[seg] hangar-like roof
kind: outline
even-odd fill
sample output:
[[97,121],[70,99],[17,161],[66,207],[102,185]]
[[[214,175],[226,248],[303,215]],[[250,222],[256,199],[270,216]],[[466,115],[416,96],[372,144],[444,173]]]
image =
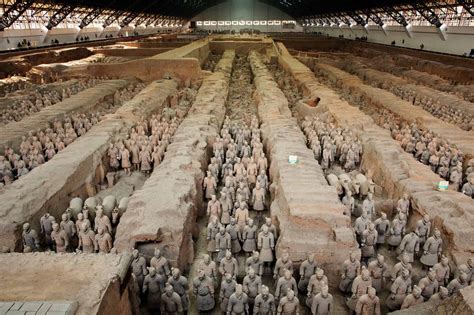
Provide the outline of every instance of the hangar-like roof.
[[[132,1],[112,0],[48,0],[46,1],[64,5],[81,6],[116,10],[126,12],[152,14],[189,19],[208,8],[226,1],[224,0],[136,0]],[[416,3],[421,1],[403,0],[256,0],[278,8],[296,19],[303,17],[321,14],[360,10],[369,8],[390,7],[396,5]]]

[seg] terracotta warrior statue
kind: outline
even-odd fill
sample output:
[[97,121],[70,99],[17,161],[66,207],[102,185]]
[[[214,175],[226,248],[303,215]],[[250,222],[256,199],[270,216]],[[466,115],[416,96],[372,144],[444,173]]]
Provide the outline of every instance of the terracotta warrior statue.
[[188,281],[186,277],[182,276],[179,269],[177,268],[173,268],[171,273],[171,277],[168,278],[168,282],[173,288],[174,292],[175,292],[180,296],[182,304],[183,311],[185,314],[188,310],[189,306],[189,299],[188,294],[187,292],[189,288],[188,285]]
[[69,239],[65,231],[60,229],[60,227],[58,223],[53,223],[52,227],[53,231],[51,233],[51,238],[52,240],[55,244],[56,252],[59,253],[64,253],[67,251],[69,244]]
[[156,272],[155,268],[150,267],[147,275],[145,276],[143,284],[142,293],[147,295],[147,308],[152,311],[160,309],[161,300],[161,296],[164,292],[165,278],[161,275]]
[[81,250],[85,253],[94,253],[98,248],[98,246],[96,242],[95,234],[90,227],[90,223],[88,222],[84,222],[82,226],[81,230],[79,233],[79,242],[78,249],[83,249]]
[[372,285],[376,290],[376,292],[382,292],[382,291],[385,286],[385,277],[387,277],[388,273],[388,267],[386,263],[385,262],[385,258],[382,254],[377,254],[377,259],[370,262],[367,269],[369,271],[372,281]]
[[274,297],[269,291],[268,287],[264,285],[262,285],[261,292],[255,299],[254,305],[253,312],[254,315],[270,315],[275,314],[276,310],[276,305]]
[[215,245],[217,253],[217,261],[221,261],[225,256],[225,254],[227,250],[231,250],[231,237],[230,235],[222,225],[219,229],[219,233],[217,233],[215,237],[215,241],[216,245]]
[[206,254],[204,254],[201,262],[199,265],[199,269],[203,270],[206,275],[214,281],[214,283],[217,283],[218,274],[217,267],[216,263],[212,260],[210,256]]
[[253,268],[249,268],[247,271],[247,275],[244,277],[243,282],[243,292],[247,294],[250,307],[253,307],[256,296],[261,293],[262,281],[260,276],[256,274],[255,270]]
[[260,257],[260,253],[258,251],[254,251],[250,257],[246,259],[246,269],[247,273],[250,268],[252,268],[255,272],[255,273],[261,277],[263,274],[263,262]]
[[99,253],[110,253],[111,250],[113,246],[113,241],[111,236],[109,232],[104,229],[104,228],[100,227],[98,230],[97,234],[95,236],[96,243],[99,251]]
[[431,267],[435,265],[438,261],[439,257],[441,257],[443,240],[442,240],[440,231],[437,229],[435,229],[434,234],[430,237],[427,240],[423,247],[424,252],[419,261],[426,267]]
[[390,294],[386,301],[387,306],[391,311],[398,310],[401,306],[405,298],[411,291],[412,283],[410,273],[407,269],[402,269],[400,274],[395,280],[392,285],[390,290]]
[[296,281],[292,275],[291,271],[287,269],[283,269],[283,276],[280,277],[277,282],[275,293],[275,297],[278,301],[279,300],[283,297],[288,290],[292,290],[296,292],[297,292],[297,286]]
[[214,293],[214,285],[213,280],[206,276],[203,270],[199,270],[198,275],[193,281],[193,292],[196,297],[197,306],[198,312],[209,312],[213,310],[215,306]]
[[372,288],[372,283],[369,271],[363,266],[362,269],[361,274],[356,277],[353,282],[351,289],[352,295],[346,302],[347,305],[351,310],[356,311],[356,306],[359,300],[363,295],[367,293],[369,288]]
[[243,228],[242,238],[244,242],[242,247],[245,252],[250,255],[251,253],[257,249],[257,227],[254,223],[253,219],[248,219],[248,221],[247,225]]
[[333,314],[333,308],[334,310],[333,302],[333,298],[331,294],[330,295],[328,287],[329,286],[325,285],[321,288],[321,292],[317,294],[314,298],[312,302],[311,309],[311,313],[314,315],[329,315]]
[[22,233],[23,241],[23,251],[26,252],[36,252],[40,250],[40,245],[39,238],[36,231],[35,230],[31,228],[29,223],[24,223],[23,228],[23,235]]
[[277,315],[299,315],[299,301],[297,297],[295,295],[295,291],[291,290],[287,290],[286,296],[282,297],[278,305],[277,311]]
[[231,295],[235,292],[237,284],[237,283],[233,278],[231,274],[227,273],[223,276],[223,279],[220,288],[219,301],[220,299],[220,307],[222,312],[227,312],[228,303]]
[[317,264],[315,260],[315,255],[311,253],[307,253],[307,259],[301,263],[300,268],[300,279],[298,283],[298,290],[301,292],[305,293],[307,289],[310,279],[315,273],[317,268]]
[[178,315],[183,313],[183,308],[180,296],[175,292],[174,292],[173,288],[170,284],[166,284],[165,291],[161,296],[161,307],[160,305],[161,314],[168,315]]
[[315,274],[312,275],[308,283],[307,290],[307,294],[306,305],[311,308],[312,307],[315,296],[316,296],[321,293],[323,287],[328,285],[328,280],[327,276],[324,275],[324,270],[320,268],[317,268]]
[[223,276],[226,272],[227,273],[231,274],[234,278],[236,278],[238,273],[238,264],[237,259],[233,257],[231,252],[230,251],[226,251],[225,256],[220,262],[219,271]]
[[258,234],[257,243],[258,250],[260,251],[260,257],[263,263],[265,264],[269,264],[273,263],[274,259],[273,250],[274,252],[275,240],[274,235],[270,232],[267,224],[263,224],[262,231]]
[[230,297],[228,302],[226,315],[244,315],[249,314],[249,304],[248,297],[244,290],[243,286],[237,283],[235,291]]
[[379,315],[381,314],[380,305],[380,301],[378,297],[376,296],[376,292],[374,288],[370,287],[368,289],[368,293],[361,296],[358,301],[356,305],[356,308],[355,313],[358,315]]
[[133,259],[131,264],[132,270],[132,272],[137,280],[138,285],[140,290],[142,289],[145,276],[148,274],[148,270],[146,264],[145,258],[140,255],[138,250],[134,249],[132,253]]
[[155,248],[154,255],[151,259],[150,262],[150,266],[155,268],[156,272],[159,274],[168,278],[171,274],[169,263],[167,259],[163,256],[160,249],[159,248]]
[[344,260],[343,266],[341,272],[341,280],[339,285],[339,289],[344,293],[348,293],[351,288],[352,284],[352,283],[356,277],[360,272],[360,263],[356,258],[356,254],[352,252],[349,255],[349,259],[345,261]]

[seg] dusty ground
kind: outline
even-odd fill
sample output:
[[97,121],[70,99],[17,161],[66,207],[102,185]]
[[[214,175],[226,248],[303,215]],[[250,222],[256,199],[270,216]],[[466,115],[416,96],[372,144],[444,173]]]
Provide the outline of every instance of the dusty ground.
[[79,305],[76,315],[90,315],[96,312],[103,294],[109,283],[118,273],[122,265],[126,262],[124,256],[120,255],[70,254],[59,255],[51,253],[42,253],[26,254],[15,253],[0,255],[0,301],[16,301],[68,300],[78,301]]

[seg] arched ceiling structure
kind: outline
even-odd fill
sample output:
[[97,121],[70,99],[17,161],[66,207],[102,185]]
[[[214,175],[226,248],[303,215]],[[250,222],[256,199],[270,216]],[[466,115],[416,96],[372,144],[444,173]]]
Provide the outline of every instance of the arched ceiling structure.
[[[83,28],[99,17],[104,17],[104,28],[117,20],[122,28],[131,23],[148,25],[165,21],[174,25],[182,25],[200,13],[214,6],[226,2],[226,0],[131,0],[127,1],[119,0],[0,0],[1,9],[3,13],[0,17],[0,31],[10,26],[23,14],[29,10],[36,12],[43,10],[52,12],[46,27],[51,29],[57,26],[68,16],[79,13],[83,16],[79,27]],[[370,18],[378,24],[382,24],[379,13],[387,14],[402,25],[408,24],[400,12],[409,10],[417,12],[432,24],[439,27],[441,23],[433,9],[437,7],[461,5],[473,15],[474,10],[472,1],[464,0],[438,0],[426,1],[404,0],[251,0],[272,6],[284,12],[296,20],[307,23],[316,19],[337,22],[351,23],[349,18],[361,25],[365,25]],[[243,5],[248,5],[248,1],[242,1]]]
[[[220,3],[225,2],[225,0],[137,0],[131,1],[109,0],[44,0],[46,1],[35,1],[40,2],[54,3],[64,5],[78,6],[93,8],[98,8],[115,10],[123,12],[143,14],[151,14],[188,19],[211,7]],[[421,1],[405,0],[302,0],[254,0],[266,3],[279,9],[297,19],[304,17],[317,15],[384,7],[391,7],[397,5],[418,3]]]

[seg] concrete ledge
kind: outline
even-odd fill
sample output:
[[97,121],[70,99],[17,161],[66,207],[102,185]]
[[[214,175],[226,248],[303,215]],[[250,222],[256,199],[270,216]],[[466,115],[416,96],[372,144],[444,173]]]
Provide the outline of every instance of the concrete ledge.
[[198,212],[203,203],[202,184],[205,169],[212,153],[212,141],[217,136],[224,119],[226,102],[233,60],[235,55],[234,51],[226,51],[222,58],[217,65],[214,73],[204,79],[195,101],[186,117],[178,128],[167,150],[164,160],[153,172],[142,188],[134,193],[130,199],[126,213],[121,218],[121,222],[118,226],[114,246],[120,251],[125,251],[137,246],[141,252],[152,257],[155,246],[161,248],[165,256],[176,266],[185,270],[193,260],[194,254],[192,235]]
[[368,116],[361,112],[358,108],[351,106],[345,101],[333,90],[319,83],[310,69],[306,67],[306,71],[293,71],[292,64],[299,64],[298,69],[301,69],[301,62],[290,56],[283,56],[280,60],[282,67],[291,73],[302,90],[311,91],[311,96],[318,96],[322,99],[319,106],[311,109],[300,102],[296,110],[302,114],[330,113],[340,126],[351,128],[357,134],[363,145],[362,169],[367,173],[372,171],[374,182],[384,188],[384,193],[390,199],[399,199],[405,191],[410,195],[413,208],[418,217],[423,214],[428,213],[433,220],[435,226],[441,230],[444,242],[444,249],[458,265],[466,262],[471,255],[474,232],[471,228],[474,224],[474,204],[470,198],[458,192],[452,191],[440,192],[435,189],[435,185],[441,178],[434,174],[429,167],[414,160],[412,156],[405,152],[401,148],[392,138],[388,131],[380,127]]
[[13,122],[0,128],[0,149],[9,146],[17,151],[20,145],[22,136],[28,136],[29,131],[35,131],[39,129],[48,128],[55,119],[60,119],[69,114],[75,112],[81,113],[90,111],[102,101],[108,97],[112,97],[117,90],[124,88],[131,83],[127,80],[110,80],[99,84],[91,88],[78,93],[63,101],[51,106],[44,108],[39,112],[25,118],[18,122]]
[[[262,124],[263,139],[267,155],[270,160],[270,176],[272,183],[272,195],[271,214],[279,222],[280,234],[276,248],[278,257],[283,249],[287,249],[292,257],[293,262],[299,263],[306,259],[306,252],[315,253],[317,261],[331,274],[336,274],[341,264],[347,257],[349,251],[359,252],[351,227],[350,217],[343,215],[344,207],[340,201],[335,188],[328,185],[323,172],[311,150],[307,148],[305,137],[296,120],[291,115],[286,98],[257,54],[253,52],[249,56],[256,86],[256,96],[258,103],[258,114]],[[298,162],[295,166],[288,163],[288,155],[298,155]]]
[[37,315],[74,315],[78,307],[78,303],[75,301],[68,301],[22,301],[0,302],[0,314],[5,315],[16,315],[20,314]]
[[133,256],[129,253],[120,255],[108,254],[66,254],[44,253],[32,253],[26,254],[12,253],[0,255],[0,278],[2,282],[0,291],[0,314],[11,314],[3,311],[8,308],[12,314],[62,315],[127,314],[139,314],[138,302],[134,291],[129,269]]
[[59,153],[50,161],[34,169],[28,174],[22,177],[0,192],[0,247],[4,246],[12,250],[21,250],[21,227],[24,222],[30,222],[33,228],[39,231],[39,219],[46,211],[58,218],[67,207],[72,196],[78,195],[84,198],[88,197],[86,184],[95,185],[100,179],[100,174],[104,167],[103,157],[111,140],[127,133],[128,129],[136,123],[141,118],[161,109],[163,104],[167,104],[167,97],[176,91],[177,84],[173,81],[167,80],[160,82],[153,82],[132,99],[123,105],[116,113],[111,115],[93,127],[89,131]]

